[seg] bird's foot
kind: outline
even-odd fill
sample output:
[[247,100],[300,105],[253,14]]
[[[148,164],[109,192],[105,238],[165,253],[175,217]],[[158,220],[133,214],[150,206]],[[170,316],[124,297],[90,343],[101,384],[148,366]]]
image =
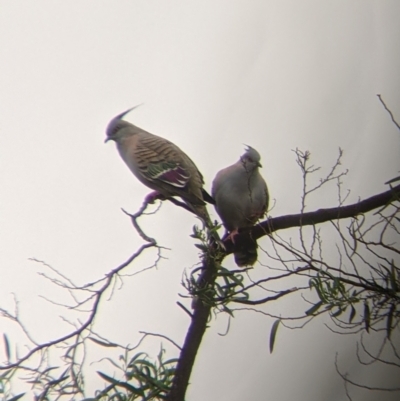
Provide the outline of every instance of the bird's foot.
[[226,236],[225,240],[231,240],[234,245],[235,241],[234,237],[239,234],[239,230],[237,228],[232,231]]
[[159,192],[158,191],[154,191],[150,193],[145,197],[145,202],[149,204],[153,204],[156,200],[166,200],[166,197]]
[[250,216],[249,220],[253,222],[253,224],[264,217],[265,216],[265,212],[261,211],[255,213]]

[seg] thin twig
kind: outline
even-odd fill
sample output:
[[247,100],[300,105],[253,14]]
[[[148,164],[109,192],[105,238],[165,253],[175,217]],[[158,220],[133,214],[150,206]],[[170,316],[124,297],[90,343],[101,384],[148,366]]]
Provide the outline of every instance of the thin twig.
[[400,130],[400,126],[395,119],[392,112],[391,111],[387,106],[385,102],[383,100],[380,94],[377,94],[377,96],[385,109],[389,114],[393,123],[394,123],[399,130]]

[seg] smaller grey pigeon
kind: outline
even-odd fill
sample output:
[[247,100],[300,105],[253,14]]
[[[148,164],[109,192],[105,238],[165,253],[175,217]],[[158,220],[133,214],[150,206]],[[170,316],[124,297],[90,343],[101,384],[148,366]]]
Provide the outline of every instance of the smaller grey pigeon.
[[[216,203],[214,207],[222,220],[224,226],[229,233],[228,238],[235,242],[234,238],[238,233],[240,229],[254,226],[257,221],[264,216],[267,210],[269,201],[268,189],[265,181],[259,171],[259,167],[262,167],[260,161],[260,154],[253,148],[248,146],[245,152],[236,163],[219,171],[216,176],[212,184],[212,195]],[[234,255],[236,264],[241,267],[246,266],[251,266],[257,261],[257,245],[255,241],[250,243],[246,243],[246,246],[236,251]]]
[[147,196],[149,201],[159,198],[169,198],[175,196],[181,197],[188,207],[205,222],[207,226],[211,227],[211,221],[205,206],[206,202],[215,203],[210,195],[203,189],[204,181],[202,175],[193,162],[178,146],[164,138],[152,134],[122,119],[132,108],[111,119],[106,131],[107,137],[105,141],[114,140],[121,157],[132,172],[144,185],[156,191]]

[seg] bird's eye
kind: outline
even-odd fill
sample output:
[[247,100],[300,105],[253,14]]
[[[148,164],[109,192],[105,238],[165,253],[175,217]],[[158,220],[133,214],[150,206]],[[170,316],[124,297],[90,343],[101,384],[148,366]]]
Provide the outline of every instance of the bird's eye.
[[112,130],[111,132],[111,136],[115,136],[120,129],[120,128],[119,124],[116,124]]

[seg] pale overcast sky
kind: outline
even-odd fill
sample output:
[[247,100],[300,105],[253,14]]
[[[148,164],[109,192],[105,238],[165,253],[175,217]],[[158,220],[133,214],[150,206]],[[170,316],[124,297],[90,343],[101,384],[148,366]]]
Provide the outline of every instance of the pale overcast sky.
[[[0,214],[0,307],[13,308],[13,292],[19,300],[21,316],[37,341],[48,341],[72,329],[58,317],[64,312],[47,304],[38,294],[58,299],[58,291],[37,273],[46,270],[27,258],[40,258],[80,284],[95,280],[128,259],[142,243],[121,208],[135,213],[149,189],[140,184],[121,161],[113,143],[104,144],[106,124],[113,116],[139,103],[145,103],[125,119],[149,131],[175,142],[193,159],[204,176],[208,191],[216,171],[236,161],[247,143],[257,149],[262,157],[262,173],[268,184],[274,206],[272,217],[299,212],[302,181],[292,149],[310,150],[316,163],[327,171],[336,159],[339,146],[344,150],[343,167],[350,169],[343,188],[351,189],[348,204],[386,190],[384,183],[399,172],[400,135],[375,95],[380,94],[400,121],[400,48],[400,1],[366,0],[327,1],[149,0],[34,1],[0,0],[0,103],[1,111],[0,164],[1,205]],[[232,320],[228,336],[218,335],[226,331],[227,317],[220,314],[206,334],[191,379],[187,401],[300,400],[345,400],[344,386],[334,369],[335,352],[344,369],[360,380],[366,379],[355,357],[356,336],[339,336],[329,331],[320,318],[302,330],[280,330],[273,355],[269,354],[268,341],[272,320],[255,313],[240,313]],[[142,220],[144,229],[168,249],[157,269],[124,280],[124,287],[102,305],[96,328],[113,341],[135,344],[141,330],[169,335],[181,344],[189,323],[187,316],[177,305],[183,271],[198,263],[198,251],[189,235],[198,220],[185,211],[165,202],[157,214]],[[321,194],[308,203],[309,210],[338,205],[334,192]],[[88,393],[103,386],[94,366],[88,366],[87,379]],[[293,306],[288,301],[265,307],[275,313],[288,314]],[[16,339],[21,338],[15,327],[0,319],[0,331]],[[378,395],[350,388],[354,400],[374,400]],[[133,263],[131,273],[152,263],[154,252]],[[152,356],[158,354],[160,339],[153,339],[142,346]],[[385,372],[374,372],[374,385],[386,385]],[[394,393],[379,394],[380,400],[396,400]],[[256,265],[261,275],[268,276],[268,267]],[[231,255],[225,261],[226,268],[235,266]],[[99,360],[102,354],[90,354],[88,359]],[[268,265],[268,258],[261,254],[260,259]],[[5,358],[0,342],[0,357]]]

